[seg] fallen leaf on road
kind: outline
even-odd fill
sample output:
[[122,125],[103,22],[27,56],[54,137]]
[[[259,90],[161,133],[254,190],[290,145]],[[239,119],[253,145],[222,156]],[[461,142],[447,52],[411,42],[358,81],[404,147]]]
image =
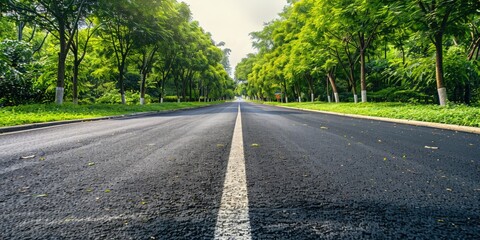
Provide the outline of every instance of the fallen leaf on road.
[[30,156],[25,156],[19,157],[22,159],[30,159],[35,158],[35,155],[28,155]]
[[110,189],[107,189],[103,192],[108,193],[112,192],[111,191]]
[[259,147],[260,145],[255,143],[250,145],[252,146],[250,147]]
[[426,146],[425,145],[425,149],[427,149],[438,150],[439,148],[438,147]]
[[407,172],[414,173],[412,174],[416,174],[418,173],[412,170],[408,169],[407,168]]
[[45,161],[47,159],[44,157],[42,157],[38,160],[41,161]]
[[217,144],[217,146],[216,144],[217,148],[222,148],[226,146],[223,144]]
[[94,162],[90,162],[89,161],[88,166],[94,166],[96,164]]

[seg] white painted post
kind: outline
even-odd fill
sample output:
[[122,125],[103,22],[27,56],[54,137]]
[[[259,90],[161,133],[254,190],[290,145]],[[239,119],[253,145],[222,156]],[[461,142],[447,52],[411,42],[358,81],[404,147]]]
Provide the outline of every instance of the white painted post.
[[57,87],[56,90],[56,103],[60,105],[63,104],[64,92],[64,88],[62,87]]
[[366,90],[362,90],[361,92],[362,102],[365,103],[367,102],[367,91]]
[[447,98],[447,93],[446,88],[441,88],[437,90],[439,91],[438,92],[439,98],[440,106],[446,106],[448,97]]

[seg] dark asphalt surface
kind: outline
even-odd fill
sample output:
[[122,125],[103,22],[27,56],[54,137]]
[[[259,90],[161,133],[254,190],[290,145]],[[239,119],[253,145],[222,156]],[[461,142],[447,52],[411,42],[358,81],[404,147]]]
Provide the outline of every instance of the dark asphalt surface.
[[[251,234],[253,239],[480,239],[480,135],[365,120],[285,109],[241,102]],[[200,109],[140,117],[71,124],[24,132],[0,135],[0,239],[213,239],[237,111],[238,102],[221,105]]]

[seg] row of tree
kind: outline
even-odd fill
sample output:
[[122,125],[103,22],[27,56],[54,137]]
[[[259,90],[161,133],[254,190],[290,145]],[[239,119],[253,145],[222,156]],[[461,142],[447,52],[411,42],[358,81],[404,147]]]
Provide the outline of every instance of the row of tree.
[[239,92],[254,98],[271,99],[282,94],[283,101],[288,102],[289,97],[299,101],[310,98],[312,102],[318,95],[320,100],[349,101],[358,101],[357,93],[361,93],[361,102],[367,102],[367,90],[369,91],[368,98],[377,101],[400,101],[433,102],[445,105],[448,100],[461,103],[480,103],[480,66],[479,62],[480,34],[480,0],[408,0],[404,1],[384,0],[290,0],[288,5],[276,20],[266,24],[263,30],[251,34],[257,53],[248,55],[236,68],[235,78],[242,81]]
[[138,102],[143,105],[146,101],[204,101],[233,97],[234,81],[229,76],[230,67],[228,60],[230,50],[225,48],[223,43],[215,43],[209,34],[204,31],[197,22],[192,20],[188,5],[172,0],[153,1],[146,0],[8,0],[0,2],[0,105],[13,105],[34,102],[55,102],[61,105],[65,98],[74,102]]

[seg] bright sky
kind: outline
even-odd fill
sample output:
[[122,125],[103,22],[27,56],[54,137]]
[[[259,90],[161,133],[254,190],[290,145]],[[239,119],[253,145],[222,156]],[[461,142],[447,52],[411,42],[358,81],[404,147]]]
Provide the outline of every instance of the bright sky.
[[254,52],[251,46],[251,41],[249,33],[262,30],[264,24],[276,18],[286,4],[286,0],[179,0],[188,4],[193,14],[193,19],[199,21],[202,28],[211,33],[213,38],[217,43],[222,41],[226,43],[226,47],[231,49],[230,63],[233,71],[236,65],[249,53]]

